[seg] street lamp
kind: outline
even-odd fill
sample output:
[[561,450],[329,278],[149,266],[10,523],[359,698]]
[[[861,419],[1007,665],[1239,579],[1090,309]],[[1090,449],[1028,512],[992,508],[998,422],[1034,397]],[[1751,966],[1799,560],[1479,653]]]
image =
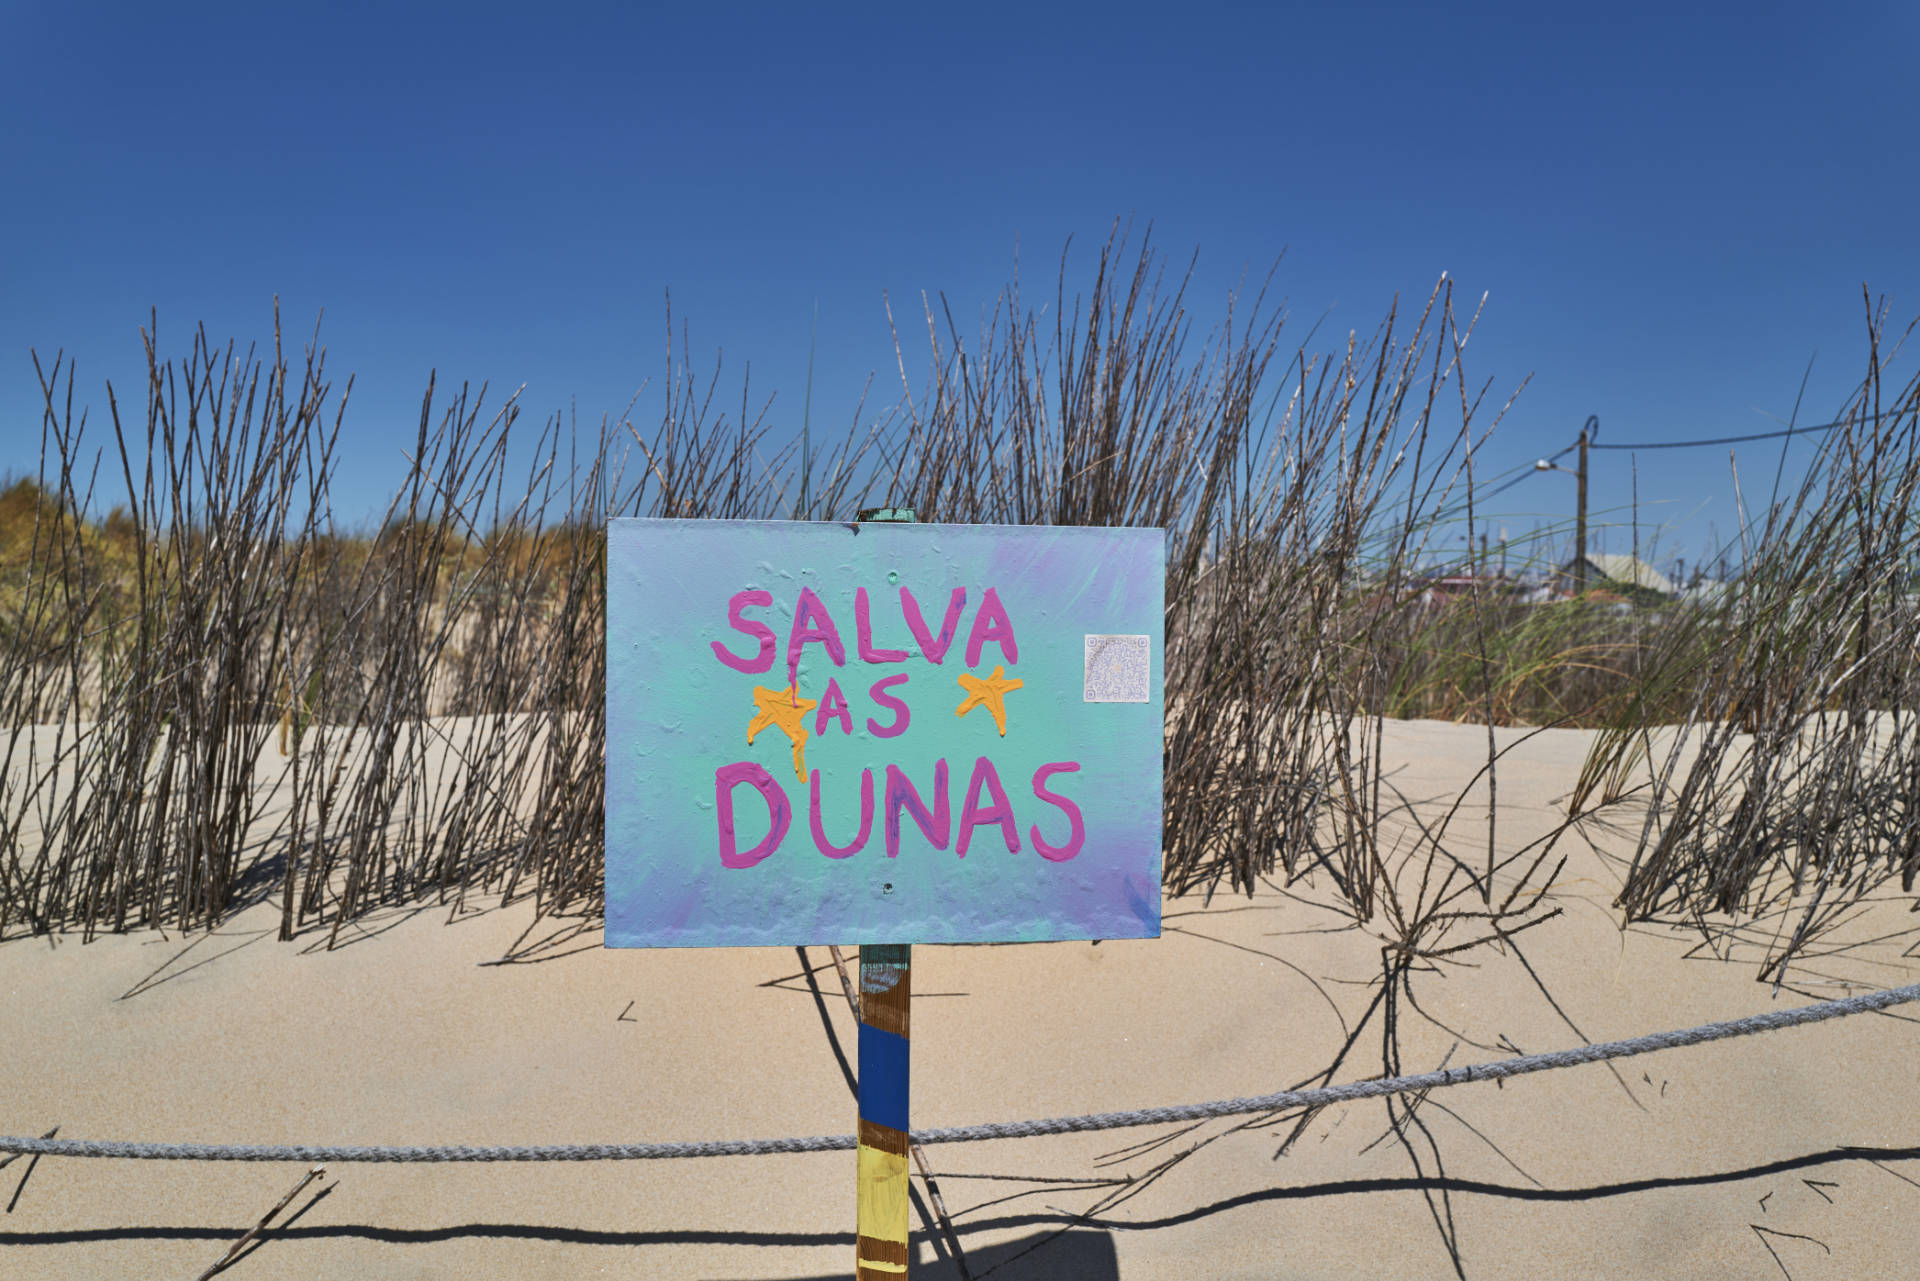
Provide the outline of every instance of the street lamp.
[[[1583,595],[1586,589],[1587,571],[1587,504],[1588,452],[1591,441],[1598,435],[1598,415],[1590,415],[1583,426],[1577,441],[1578,455],[1578,468],[1572,471],[1577,480],[1576,555],[1574,567],[1575,595]],[[1545,458],[1535,463],[1536,471],[1570,471]]]

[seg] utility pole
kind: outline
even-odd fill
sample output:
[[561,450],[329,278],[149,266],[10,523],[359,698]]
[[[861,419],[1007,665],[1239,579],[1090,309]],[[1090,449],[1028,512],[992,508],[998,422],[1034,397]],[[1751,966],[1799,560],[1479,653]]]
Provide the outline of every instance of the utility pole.
[[[1584,594],[1587,584],[1587,548],[1588,472],[1589,446],[1598,433],[1598,415],[1589,415],[1577,439],[1578,465],[1574,471],[1577,481],[1576,541],[1573,573],[1575,596]],[[1569,471],[1549,459],[1541,458],[1534,464],[1538,471]],[[1567,452],[1563,450],[1555,458]]]
[[1584,595],[1587,583],[1587,531],[1589,446],[1592,436],[1597,434],[1598,422],[1597,415],[1590,415],[1583,427],[1578,439],[1575,595]]

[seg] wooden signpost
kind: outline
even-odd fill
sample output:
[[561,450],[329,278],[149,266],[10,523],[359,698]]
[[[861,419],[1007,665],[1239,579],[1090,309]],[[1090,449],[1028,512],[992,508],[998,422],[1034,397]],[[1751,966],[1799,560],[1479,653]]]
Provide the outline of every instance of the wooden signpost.
[[606,936],[609,947],[787,945],[860,943],[858,1271],[861,1278],[900,1278],[908,1264],[908,1083],[912,944],[1155,937],[1160,931],[1160,892],[1164,540],[1159,530],[918,525],[909,513],[877,512],[868,523],[613,520],[608,533]]
[[864,945],[860,950],[860,1020],[858,1032],[858,1140],[856,1281],[869,1281],[877,1275],[899,1275],[906,1271],[909,1227],[908,1110],[909,1102],[910,944]]
[[[856,1281],[906,1275],[909,1258],[909,1135],[911,984],[911,943],[863,945],[860,950],[857,1059],[858,1125],[856,1212]],[[913,512],[894,509],[862,513],[862,523],[914,523]]]

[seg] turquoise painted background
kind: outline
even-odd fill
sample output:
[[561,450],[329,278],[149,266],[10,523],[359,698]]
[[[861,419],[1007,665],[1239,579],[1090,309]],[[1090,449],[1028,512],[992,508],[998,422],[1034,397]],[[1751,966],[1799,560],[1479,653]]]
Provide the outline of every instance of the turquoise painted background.
[[[1159,530],[616,519],[608,538],[607,943],[612,946],[709,946],[1059,940],[1158,936],[1160,903],[1164,539]],[[785,691],[788,644],[802,587],[814,591],[845,644],[845,666],[835,666],[822,643],[806,643],[798,674],[798,697],[819,702],[831,677],[844,692],[854,733],[806,713],[805,766],[819,775],[823,834],[841,847],[858,835],[862,769],[874,772],[874,817],[865,847],[843,859],[823,856],[809,827],[810,786],[798,780],[790,739],[771,726],[747,743],[756,687]],[[759,766],[785,790],[792,822],[779,847],[748,868],[721,865],[715,771],[742,761]],[[1151,636],[1150,699],[1142,704],[1084,702],[1085,636],[1106,633]],[[936,761],[948,761],[949,842],[936,850],[910,815],[902,816],[898,857],[886,856],[886,767],[896,765],[933,809]],[[992,761],[1018,826],[1020,851],[1010,853],[999,823],[976,825],[964,859],[956,851],[968,782],[981,756]],[[714,655],[713,641],[749,660],[761,645],[729,624],[729,601],[746,589],[770,592],[772,604],[742,611],[775,633],[773,667],[760,675],[734,671]],[[1033,827],[1054,848],[1068,843],[1068,815],[1034,795],[1035,771],[1052,762],[1078,762],[1078,772],[1053,774],[1045,785],[1081,809],[1085,842],[1074,858],[1052,862],[1034,848]],[[929,663],[903,618],[900,588],[909,588],[936,635],[955,587],[968,595],[942,664]],[[985,679],[997,663],[1024,686],[1005,694],[1006,737],[983,706],[959,718],[961,672]],[[966,647],[987,587],[995,588],[1018,644],[1017,662],[992,640],[969,668]],[[737,846],[743,853],[769,834],[768,807],[752,785],[733,788]],[[873,647],[908,651],[905,662],[867,664],[856,653],[855,588],[868,591]],[[877,737],[867,724],[896,718],[868,692],[877,678],[906,674],[886,691],[910,708],[910,727],[896,738]]]

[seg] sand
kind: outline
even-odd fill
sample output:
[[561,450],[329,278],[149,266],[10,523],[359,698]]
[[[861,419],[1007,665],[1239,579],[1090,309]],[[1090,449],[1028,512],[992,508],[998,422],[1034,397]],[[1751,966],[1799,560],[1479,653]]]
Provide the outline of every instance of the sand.
[[[1920,1043],[1911,1009],[1635,1059],[1435,1092],[1418,1112],[1433,1136],[1416,1169],[1376,1101],[1327,1109],[1279,1156],[1286,1127],[1213,1124],[926,1148],[975,1278],[1446,1277],[1456,1273],[1429,1202],[1450,1219],[1468,1277],[1894,1277],[1920,1259]],[[461,916],[436,906],[376,913],[327,950],[324,930],[282,944],[270,905],[248,909],[211,934],[14,940],[0,946],[0,1133],[194,1142],[535,1143],[708,1139],[850,1132],[853,1026],[825,947],[806,948],[817,992],[794,949],[616,952],[573,922],[540,922],[535,935],[565,930],[536,962],[492,966],[534,918],[524,903]],[[1378,930],[1342,928],[1323,886],[1167,904],[1164,937],[1152,941],[914,949],[913,1117],[931,1127],[1195,1101],[1285,1089],[1322,1070],[1376,992]],[[465,1276],[787,1278],[849,1276],[853,1257],[852,1153],[641,1163],[331,1167],[224,1276],[240,1278]],[[1570,861],[1549,893],[1562,915],[1522,937],[1525,960],[1486,948],[1414,983],[1426,1020],[1404,1011],[1400,1065],[1409,1072],[1675,1027],[1920,978],[1914,918],[1899,901],[1873,905],[1846,928],[1856,945],[1794,971],[1793,991],[1756,984],[1758,944],[1729,935],[1722,960],[1677,926],[1620,927],[1609,905],[1637,816],[1626,810],[1561,841]],[[72,1160],[19,1161],[1,1171],[0,1277],[199,1276],[300,1179],[302,1166]],[[1570,730],[1532,737],[1502,761],[1496,843],[1511,850],[1552,828],[1588,741]],[[1454,795],[1484,756],[1485,729],[1408,722],[1389,726],[1393,785],[1414,801]],[[1485,854],[1485,792],[1471,793],[1452,830],[1465,855]],[[915,1276],[960,1275],[916,1218]],[[1369,1030],[1339,1079],[1380,1073],[1382,1041]],[[1143,1179],[1157,1162],[1210,1139],[1158,1179]]]

